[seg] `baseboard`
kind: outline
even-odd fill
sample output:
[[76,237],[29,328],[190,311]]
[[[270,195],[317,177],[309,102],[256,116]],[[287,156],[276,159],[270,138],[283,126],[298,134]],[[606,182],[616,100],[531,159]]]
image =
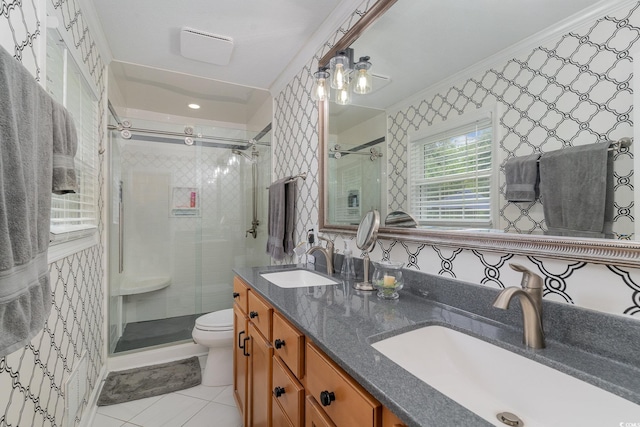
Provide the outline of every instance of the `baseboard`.
[[94,419],[96,415],[97,409],[97,401],[105,379],[107,375],[107,369],[106,365],[103,365],[89,398],[83,414],[80,420],[78,427],[90,427],[94,425]]
[[142,351],[134,353],[122,355],[113,355],[108,358],[107,365],[109,371],[116,371],[174,361],[194,356],[202,356],[208,354],[208,348],[194,343],[185,343],[157,349]]

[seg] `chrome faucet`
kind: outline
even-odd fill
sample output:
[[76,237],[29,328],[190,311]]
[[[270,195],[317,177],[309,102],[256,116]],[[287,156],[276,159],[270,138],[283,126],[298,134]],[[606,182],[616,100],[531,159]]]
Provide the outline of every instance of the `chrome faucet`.
[[515,287],[509,287],[502,290],[498,295],[493,304],[494,307],[506,310],[509,306],[511,300],[515,295],[519,298],[522,309],[523,323],[523,340],[525,345],[530,348],[539,349],[545,347],[545,341],[542,321],[543,317],[542,304],[542,298],[543,282],[541,277],[527,269],[522,265],[511,263],[510,266],[513,270],[523,273],[521,288]]
[[334,246],[333,242],[330,240],[321,236],[317,236],[319,240],[323,240],[327,242],[326,249],[320,246],[313,246],[307,250],[306,254],[311,254],[316,251],[320,251],[324,255],[326,259],[327,269],[327,273],[332,276],[333,272],[333,266]]

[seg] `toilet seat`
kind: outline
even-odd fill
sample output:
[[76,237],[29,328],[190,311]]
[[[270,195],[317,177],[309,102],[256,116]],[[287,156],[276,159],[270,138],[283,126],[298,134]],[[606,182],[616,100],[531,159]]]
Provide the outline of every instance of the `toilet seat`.
[[228,331],[233,329],[233,309],[225,309],[203,315],[196,319],[195,328],[204,331]]

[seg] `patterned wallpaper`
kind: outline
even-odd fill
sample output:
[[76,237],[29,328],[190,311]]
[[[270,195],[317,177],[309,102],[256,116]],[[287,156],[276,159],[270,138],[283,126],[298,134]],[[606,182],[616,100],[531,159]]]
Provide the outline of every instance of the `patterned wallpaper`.
[[[43,330],[24,348],[0,359],[0,426],[61,426],[78,424],[79,417],[68,425],[64,411],[66,398],[63,385],[85,352],[88,359],[87,377],[79,379],[85,382],[87,392],[84,397],[83,408],[104,364],[103,309],[104,245],[100,244],[49,264],[53,308]],[[50,0],[10,0],[0,3],[0,44],[22,62],[38,81],[42,78],[43,65],[39,53],[46,43],[45,24],[39,20]],[[104,129],[105,67],[82,14],[75,0],[51,0],[50,6],[55,10],[60,22],[60,30],[70,33],[81,58],[100,92],[100,141],[104,141]],[[105,165],[101,161],[99,171],[99,242],[103,242],[104,225],[103,221]]]
[[[505,198],[504,164],[509,158],[558,150],[566,146],[590,144],[633,135],[631,79],[633,75],[630,51],[640,36],[640,11],[637,6],[617,16],[606,16],[589,25],[577,29],[559,39],[463,80],[444,91],[427,95],[421,101],[389,113],[389,164],[391,172],[388,181],[390,210],[408,209],[407,190],[407,137],[410,132],[423,132],[431,126],[483,107],[498,105],[499,140],[496,164],[500,164],[499,201],[499,221],[494,227],[509,232],[543,234],[545,227],[542,205],[539,201],[522,203],[507,202]],[[614,154],[615,201],[614,232],[618,239],[633,239],[634,226],[633,179],[633,145]]]
[[[478,76],[473,76],[448,90],[434,95],[391,116],[393,124],[390,130],[391,146],[388,171],[405,159],[397,144],[408,124],[430,123],[492,101],[503,103],[506,108],[500,119],[503,135],[501,142],[501,162],[514,155],[525,155],[537,149],[526,142],[530,139],[541,145],[544,151],[561,148],[563,140],[571,144],[588,143],[631,135],[631,78],[629,51],[638,38],[638,4],[623,13],[604,17],[531,52],[527,52]],[[572,304],[609,313],[640,317],[640,269],[580,262],[572,262],[532,256],[524,257],[498,251],[481,251],[379,239],[371,255],[372,260],[391,259],[404,262],[407,268],[443,275],[494,288],[518,285],[521,276],[507,267],[510,262],[520,263],[544,277],[546,299]],[[297,240],[304,240],[307,229],[316,227],[318,215],[318,108],[311,98],[312,74],[317,68],[317,60],[371,7],[368,1],[363,3],[279,94],[274,101],[274,178],[296,173],[301,169],[309,172],[309,176],[300,189],[298,207]],[[541,227],[539,218],[516,220],[529,207],[505,204],[500,215],[512,228],[533,229]],[[617,195],[629,191],[631,152],[621,152],[616,161]],[[633,222],[633,206],[621,197],[616,199],[619,224]],[[398,182],[397,188],[389,188],[397,206],[402,206],[407,198]],[[338,248],[342,248],[342,240],[347,240],[356,254],[353,236],[331,235]],[[598,126],[591,127],[586,123],[593,120]]]

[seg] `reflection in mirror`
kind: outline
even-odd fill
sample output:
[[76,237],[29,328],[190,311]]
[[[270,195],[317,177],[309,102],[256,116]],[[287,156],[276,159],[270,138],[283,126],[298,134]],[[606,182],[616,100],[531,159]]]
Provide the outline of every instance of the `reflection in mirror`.
[[416,220],[413,216],[406,212],[402,211],[393,211],[388,214],[385,219],[384,225],[387,227],[415,228],[416,228],[418,224]]
[[[481,0],[470,4],[455,2],[397,2],[347,45],[336,44],[336,48],[352,47],[355,57],[370,55],[373,91],[366,95],[352,94],[352,105],[343,107],[329,102],[324,147],[327,160],[325,222],[343,231],[362,210],[348,213],[349,201],[363,203],[362,194],[349,191],[345,171],[340,171],[330,151],[337,143],[343,150],[346,145],[337,139],[333,121],[341,120],[345,109],[372,109],[383,113],[386,138],[380,184],[382,197],[377,208],[382,212],[399,210],[409,212],[418,222],[421,236],[445,236],[430,230],[461,230],[468,234],[491,231],[492,240],[508,233],[543,235],[547,230],[542,200],[511,201],[506,198],[505,164],[511,159],[611,141],[632,135],[630,78],[633,74],[628,49],[634,40],[613,47],[605,40],[623,36],[606,18],[595,20],[606,12],[594,11],[596,0],[540,1],[535,4],[522,0],[499,4]],[[615,177],[613,239],[635,240],[633,146],[614,151],[613,173]],[[562,29],[548,46],[541,41],[569,17],[586,25]],[[369,128],[365,120],[351,119],[351,128]],[[361,182],[374,182],[370,176],[360,175]],[[394,233],[393,226],[385,224],[385,233]],[[521,42],[534,35],[539,42]],[[486,25],[487,22],[503,22],[511,25]],[[349,129],[349,125],[340,122],[341,129]],[[417,49],[416,40],[426,41]],[[452,26],[463,30],[451,33]],[[374,207],[366,203],[364,210]]]
[[364,276],[363,282],[355,283],[354,288],[359,290],[370,291],[375,290],[369,280],[370,259],[368,253],[375,245],[376,240],[380,223],[380,215],[378,211],[374,209],[368,212],[362,219],[358,228],[356,235],[356,244],[359,249],[363,250]]
[[382,185],[384,180],[385,158],[383,153],[386,149],[385,139],[386,133],[386,119],[385,112],[381,110],[354,106],[341,106],[331,102],[329,123],[327,176],[329,189],[328,210],[329,222],[333,224],[357,225],[364,212],[373,209],[381,209]]

